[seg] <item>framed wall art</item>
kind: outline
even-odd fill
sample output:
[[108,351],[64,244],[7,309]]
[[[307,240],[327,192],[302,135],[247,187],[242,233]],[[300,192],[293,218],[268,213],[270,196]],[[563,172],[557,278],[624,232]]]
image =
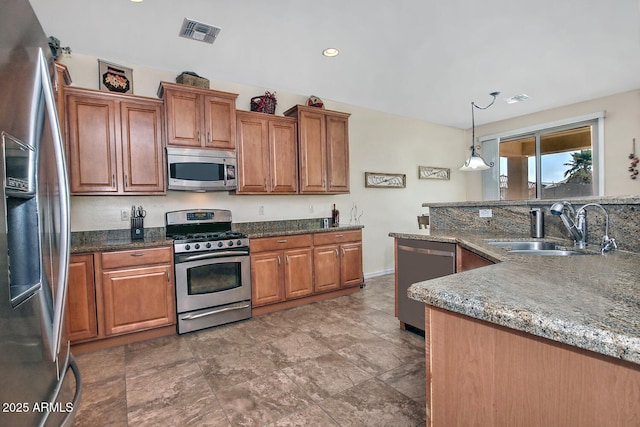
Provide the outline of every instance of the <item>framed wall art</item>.
[[98,59],[99,89],[105,91],[117,92],[120,93],[133,94],[133,70],[130,68],[108,62]]
[[418,166],[418,175],[419,179],[433,179],[450,180],[450,169],[448,168],[433,167],[427,166]]
[[406,188],[406,174],[385,173],[365,172],[365,187],[370,188]]

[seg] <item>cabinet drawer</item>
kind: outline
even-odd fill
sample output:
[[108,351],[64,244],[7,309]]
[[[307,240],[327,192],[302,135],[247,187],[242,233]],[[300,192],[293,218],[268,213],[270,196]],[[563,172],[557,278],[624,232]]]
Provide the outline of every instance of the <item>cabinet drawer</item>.
[[301,247],[308,247],[312,245],[312,234],[301,234],[303,235],[282,236],[265,238],[251,239],[250,243],[251,251],[256,252],[269,251],[285,249]]
[[132,250],[109,252],[105,252],[101,254],[102,266],[103,269],[109,269],[135,266],[151,264],[168,263],[172,263],[172,252],[171,247],[162,247],[160,248],[155,248]]
[[352,231],[334,232],[318,233],[314,234],[314,245],[322,245],[339,243],[348,242],[358,241],[362,240],[361,230],[350,230]]

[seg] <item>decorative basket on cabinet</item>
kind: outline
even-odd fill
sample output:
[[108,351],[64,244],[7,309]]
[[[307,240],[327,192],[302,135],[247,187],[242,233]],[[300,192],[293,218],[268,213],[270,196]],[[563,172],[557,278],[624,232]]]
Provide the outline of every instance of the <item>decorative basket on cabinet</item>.
[[250,107],[251,111],[272,114],[274,114],[276,109],[277,101],[275,94],[267,91],[264,95],[258,96],[251,98]]

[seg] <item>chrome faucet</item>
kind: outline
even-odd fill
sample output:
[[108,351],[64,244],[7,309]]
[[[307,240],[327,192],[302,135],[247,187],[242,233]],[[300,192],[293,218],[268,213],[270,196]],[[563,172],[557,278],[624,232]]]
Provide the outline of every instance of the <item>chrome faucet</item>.
[[[550,208],[550,213],[559,217],[574,239],[574,244],[579,248],[585,248],[588,244],[587,221],[587,214],[586,207],[598,207],[604,212],[605,218],[605,232],[600,245],[602,254],[618,247],[615,240],[608,236],[609,222],[608,212],[600,204],[594,203],[589,203],[582,206],[576,211],[568,201],[554,203]],[[566,214],[566,211],[576,219],[573,219]]]

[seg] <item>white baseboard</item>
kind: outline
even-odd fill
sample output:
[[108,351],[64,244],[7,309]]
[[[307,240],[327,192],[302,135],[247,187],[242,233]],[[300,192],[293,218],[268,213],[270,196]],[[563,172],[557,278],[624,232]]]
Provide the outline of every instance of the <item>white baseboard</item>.
[[390,274],[394,274],[395,270],[394,269],[390,269],[388,270],[383,270],[375,272],[366,273],[365,272],[364,277],[365,281],[367,279],[376,277]]

